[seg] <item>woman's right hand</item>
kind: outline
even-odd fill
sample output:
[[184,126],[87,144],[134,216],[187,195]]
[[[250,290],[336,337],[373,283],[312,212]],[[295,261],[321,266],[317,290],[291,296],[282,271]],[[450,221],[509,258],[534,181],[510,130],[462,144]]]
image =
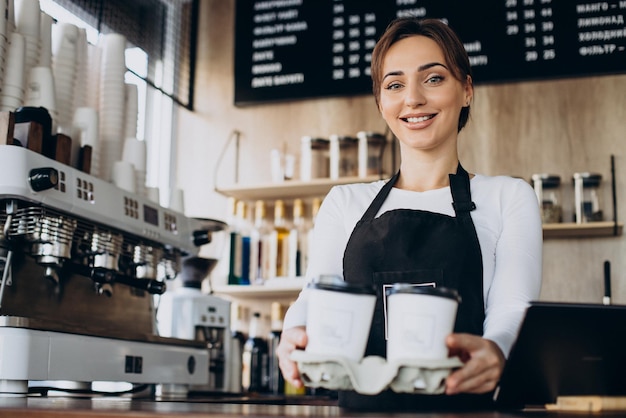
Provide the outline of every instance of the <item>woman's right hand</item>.
[[296,362],[292,361],[290,358],[291,353],[296,349],[305,349],[307,342],[307,335],[304,327],[293,327],[282,332],[279,344],[276,350],[276,354],[279,360],[279,366],[283,375],[284,379],[297,388],[303,387],[303,383],[300,378],[300,374]]

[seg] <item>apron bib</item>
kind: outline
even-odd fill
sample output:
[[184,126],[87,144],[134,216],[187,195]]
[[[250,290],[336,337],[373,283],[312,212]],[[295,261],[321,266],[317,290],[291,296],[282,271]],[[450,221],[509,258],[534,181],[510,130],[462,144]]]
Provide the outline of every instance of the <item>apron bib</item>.
[[[374,284],[377,292],[377,301],[365,355],[386,356],[384,287],[395,283],[408,283],[416,285],[443,287],[456,289],[461,297],[454,331],[482,335],[484,316],[482,257],[477,235],[470,213],[476,206],[471,200],[469,175],[459,163],[456,175],[450,174],[450,188],[456,217],[419,210],[398,209],[385,212],[379,218],[375,217],[399,176],[399,172],[385,184],[355,227],[347,244],[343,259],[344,279],[352,283]],[[452,407],[451,401],[468,398],[472,400],[481,399],[480,404],[484,403],[485,396],[467,395],[452,396],[400,394],[390,391],[374,396],[361,395],[355,392],[339,392],[339,405],[350,408],[374,410],[440,408],[439,402],[444,402],[440,407],[448,408]]]

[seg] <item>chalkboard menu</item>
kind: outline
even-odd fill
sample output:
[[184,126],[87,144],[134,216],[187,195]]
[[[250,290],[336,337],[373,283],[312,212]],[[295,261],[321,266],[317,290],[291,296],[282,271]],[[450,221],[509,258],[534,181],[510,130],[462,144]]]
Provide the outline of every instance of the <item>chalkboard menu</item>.
[[469,54],[476,84],[605,74],[626,73],[626,0],[592,1],[567,0],[252,0],[236,0],[235,45],[235,105],[243,105],[273,101],[332,96],[345,96],[372,93],[369,66],[374,44],[391,20],[399,16],[433,17],[443,19],[459,34]]

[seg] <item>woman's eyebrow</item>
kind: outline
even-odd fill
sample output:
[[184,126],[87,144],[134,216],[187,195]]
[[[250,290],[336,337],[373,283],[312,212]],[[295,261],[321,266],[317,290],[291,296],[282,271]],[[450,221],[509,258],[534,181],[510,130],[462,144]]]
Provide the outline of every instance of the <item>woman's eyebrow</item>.
[[[448,70],[447,66],[441,63],[437,62],[432,62],[430,63],[424,64],[418,67],[418,72],[421,72],[437,66],[440,66]],[[387,73],[383,76],[383,80],[388,77],[391,76],[397,76],[402,75],[405,73],[404,72],[400,70],[395,70],[397,71],[391,71]]]
[[445,68],[446,69],[448,69],[447,66],[441,63],[437,62],[432,62],[430,63],[424,64],[418,67],[418,72],[424,71],[436,66],[441,66]]

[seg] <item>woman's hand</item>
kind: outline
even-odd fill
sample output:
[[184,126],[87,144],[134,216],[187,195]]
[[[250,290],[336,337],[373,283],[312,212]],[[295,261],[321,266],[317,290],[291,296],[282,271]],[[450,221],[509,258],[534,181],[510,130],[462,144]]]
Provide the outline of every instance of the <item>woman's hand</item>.
[[303,387],[303,383],[300,378],[300,374],[296,363],[290,359],[290,353],[296,349],[305,349],[307,342],[307,335],[304,327],[293,327],[282,332],[279,344],[276,350],[276,354],[279,359],[279,366],[285,380],[289,382],[297,388]]
[[471,393],[475,394],[486,393],[495,389],[504,368],[505,358],[501,350],[494,342],[475,335],[459,333],[449,335],[446,340],[451,356],[458,356],[464,364],[464,366],[450,374],[446,381],[446,394]]

